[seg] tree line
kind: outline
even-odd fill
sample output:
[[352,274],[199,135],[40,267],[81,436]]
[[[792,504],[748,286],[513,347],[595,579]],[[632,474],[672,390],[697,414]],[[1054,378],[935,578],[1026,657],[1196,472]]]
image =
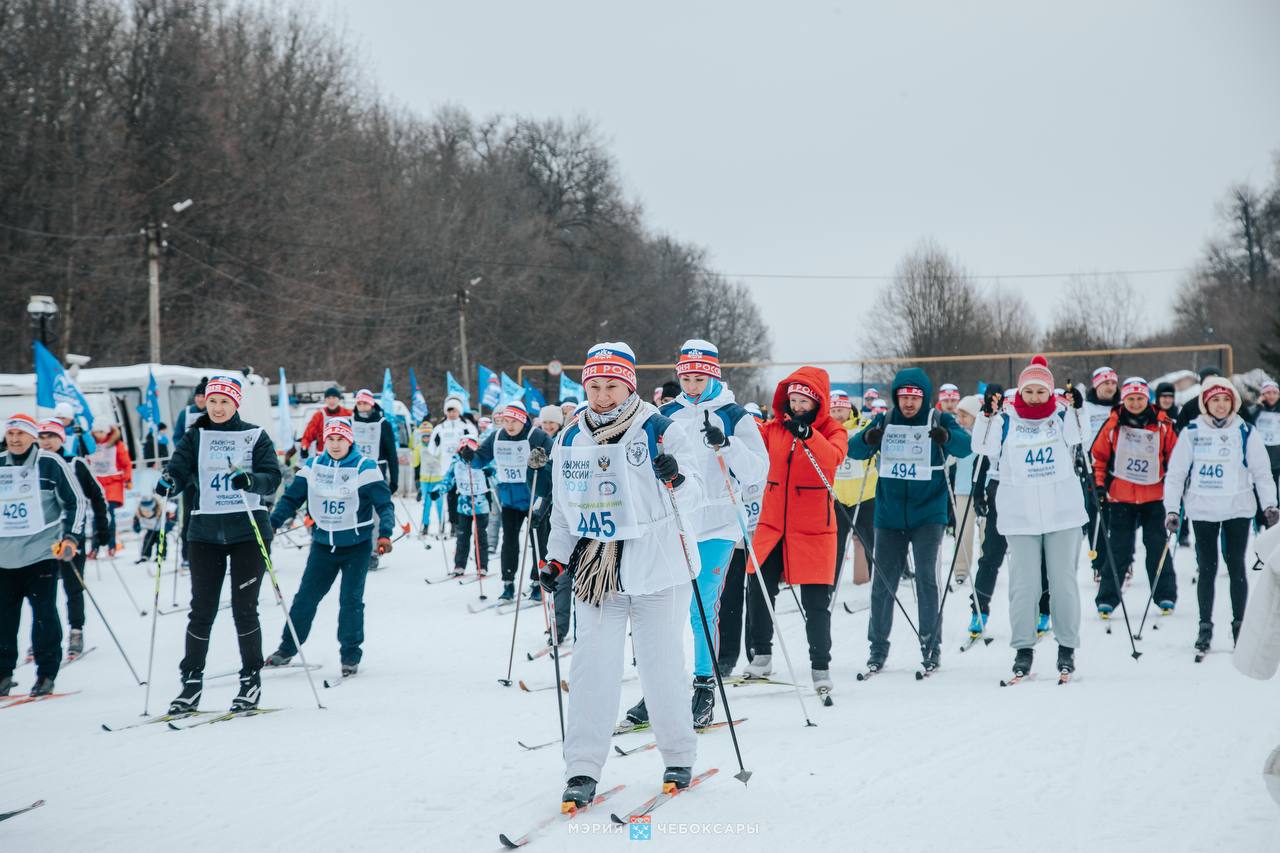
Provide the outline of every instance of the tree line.
[[[728,361],[768,359],[768,329],[744,286],[713,273],[702,248],[653,231],[640,206],[621,190],[618,166],[589,121],[508,116],[477,117],[454,107],[425,118],[390,106],[364,86],[348,44],[297,6],[285,9],[213,0],[0,0],[0,283],[15,308],[36,292],[55,296],[59,309],[54,350],[92,355],[95,366],[148,360],[148,288],[144,229],[153,222],[162,229],[162,358],[169,363],[288,369],[291,378],[332,378],[352,386],[376,382],[388,365],[401,377],[414,365],[429,400],[443,394],[443,371],[460,369],[459,292],[466,286],[468,354],[473,367],[577,361],[598,340],[627,340],[643,361],[669,360],[689,336],[715,340]],[[0,314],[0,334],[27,345],[34,333],[21,309]],[[0,371],[29,371],[30,347],[14,345],[0,353]],[[181,213],[171,206],[186,199],[194,203]]]

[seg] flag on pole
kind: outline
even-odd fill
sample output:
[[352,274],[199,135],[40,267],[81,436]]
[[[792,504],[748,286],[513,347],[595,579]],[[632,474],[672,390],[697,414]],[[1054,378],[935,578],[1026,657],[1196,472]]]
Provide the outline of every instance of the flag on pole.
[[528,379],[525,379],[523,383],[525,398],[526,403],[532,416],[536,417],[537,411],[548,404],[544,395],[532,385]]
[[504,407],[515,401],[522,400],[524,395],[524,390],[522,386],[503,372],[501,375],[501,397],[499,405]]
[[411,401],[410,414],[414,426],[429,418],[429,408],[419,387],[414,370],[411,366],[409,372],[411,387]]
[[561,403],[571,399],[579,403],[583,402],[586,400],[584,387],[580,384],[572,381],[562,372],[560,378],[560,383],[559,398]]
[[384,368],[384,379],[380,402],[384,417],[388,419],[393,426],[397,425],[399,419],[394,408],[395,398],[393,390],[392,376],[389,368]]
[[455,397],[461,400],[464,410],[470,409],[469,396],[468,390],[457,382],[450,372],[446,371],[446,393],[448,397]]
[[285,371],[281,366],[279,373],[278,418],[275,440],[275,445],[278,452],[283,454],[291,450],[294,444],[293,426],[290,414],[289,401]]
[[73,419],[81,434],[77,436],[84,444],[87,452],[93,452],[97,447],[91,436],[93,417],[88,402],[54,355],[40,341],[34,341],[36,375],[36,402],[38,407],[52,409],[60,403],[68,403],[75,413]]
[[160,409],[158,400],[157,383],[151,370],[148,369],[149,381],[144,401],[137,407],[137,411],[145,427],[145,435],[151,435],[156,432],[160,419]]
[[479,386],[481,397],[481,406],[494,409],[502,403],[503,391],[498,374],[483,365],[478,365]]

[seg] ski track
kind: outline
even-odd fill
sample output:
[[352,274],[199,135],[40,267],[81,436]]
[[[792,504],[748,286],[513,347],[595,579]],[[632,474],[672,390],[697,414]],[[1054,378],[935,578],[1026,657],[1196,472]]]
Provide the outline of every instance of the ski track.
[[[920,661],[909,628],[897,613],[888,670],[867,684],[854,681],[866,658],[866,614],[833,613],[835,707],[825,709],[808,689],[804,700],[817,728],[804,728],[793,690],[728,690],[734,714],[752,719],[738,734],[753,779],[746,788],[732,778],[737,769],[727,729],[699,737],[696,773],[716,765],[721,774],[657,812],[651,849],[743,851],[792,848],[800,838],[827,839],[850,851],[984,853],[1268,851],[1280,836],[1280,815],[1260,779],[1263,759],[1280,738],[1276,682],[1256,682],[1238,675],[1225,653],[1192,663],[1196,621],[1191,549],[1178,553],[1180,608],[1140,643],[1141,662],[1131,660],[1121,617],[1109,638],[1091,610],[1094,591],[1082,550],[1079,578],[1085,608],[1078,684],[1056,685],[1051,634],[1037,646],[1036,681],[1001,691],[1010,663],[1004,565],[989,627],[997,642],[958,654],[968,620],[968,584],[948,595],[942,671],[922,684],[910,676]],[[61,675],[57,688],[80,695],[7,710],[0,718],[0,740],[9,759],[0,770],[0,812],[44,797],[48,805],[4,824],[5,850],[210,851],[244,845],[269,851],[496,850],[499,831],[516,837],[558,806],[563,768],[559,750],[524,751],[514,741],[546,741],[558,734],[555,692],[528,694],[496,683],[506,672],[512,616],[466,612],[477,587],[421,582],[442,572],[441,546],[405,538],[366,582],[366,652],[358,680],[340,691],[323,691],[320,679],[337,675],[337,583],[322,603],[306,650],[326,711],[317,710],[303,670],[273,673],[263,679],[263,705],[289,711],[173,733],[162,724],[107,734],[99,725],[131,723],[142,710],[143,697],[91,607],[87,612],[87,641],[102,648]],[[89,564],[86,578],[136,664],[145,668],[150,618],[138,618],[115,577]],[[611,752],[600,788],[626,783],[612,807],[624,811],[657,792],[663,760],[657,750],[621,759]],[[604,810],[538,835],[532,849],[593,851],[631,843]],[[150,713],[162,713],[176,691],[186,613],[160,617]],[[512,678],[551,681],[552,658],[524,659],[542,640],[544,621],[537,608],[522,612]],[[238,667],[231,614],[218,613],[207,671]],[[306,552],[283,546],[274,553],[283,591],[292,600]],[[269,590],[260,597],[265,654],[277,644],[284,619]],[[667,834],[660,825],[712,821],[755,825],[755,832]],[[782,618],[794,663],[808,667],[802,621],[795,613]],[[234,678],[206,683],[202,710],[225,709],[236,690]],[[1217,596],[1215,651],[1230,646],[1225,572]],[[151,584],[143,567],[120,563],[133,592],[150,609]],[[1126,597],[1136,627],[1149,588],[1139,577]],[[625,684],[617,719],[641,695],[638,683]],[[869,587],[844,587],[841,601],[862,603]],[[613,740],[627,748],[652,735],[648,732]],[[19,689],[28,690],[34,671],[18,669]],[[29,610],[25,607],[19,642],[30,636]],[[775,644],[776,678],[789,678]],[[496,564],[485,593],[500,592]],[[899,595],[914,615],[913,598],[904,588]]]

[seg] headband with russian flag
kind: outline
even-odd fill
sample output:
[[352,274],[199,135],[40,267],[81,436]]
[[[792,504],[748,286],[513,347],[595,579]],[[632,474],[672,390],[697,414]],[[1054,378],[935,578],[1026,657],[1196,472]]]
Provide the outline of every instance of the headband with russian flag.
[[604,342],[593,346],[589,351],[581,376],[583,384],[593,378],[616,379],[624,383],[634,392],[636,385],[636,358],[631,348],[623,342]]
[[847,392],[835,388],[831,393],[829,408],[833,408],[841,407],[852,408],[852,403]]
[[718,350],[715,345],[707,341],[699,339],[692,339],[685,342],[682,346],[676,368],[677,377],[689,374],[704,374],[717,378],[721,378]]
[[1109,381],[1118,382],[1118,375],[1114,369],[1108,366],[1103,366],[1098,368],[1093,372],[1091,380],[1092,387],[1095,389],[1105,382]]
[[205,399],[216,394],[220,394],[229,398],[238,409],[241,403],[242,389],[239,381],[232,377],[218,376],[209,379],[205,391]]
[[895,390],[896,397],[915,397],[923,399],[925,395],[923,389],[919,387],[911,385],[904,385]]
[[19,413],[12,416],[5,421],[5,430],[17,430],[28,433],[34,438],[38,438],[39,434],[39,428],[35,419],[29,415]]
[[1129,377],[1124,382],[1121,391],[1121,399],[1133,395],[1140,395],[1148,399],[1150,398],[1150,389],[1146,380],[1141,377]]
[[956,385],[949,383],[945,383],[940,388],[938,396],[940,400],[959,400],[961,397],[960,391]]
[[517,421],[522,424],[527,423],[529,418],[527,410],[521,401],[514,401],[507,406],[502,412],[503,416]]

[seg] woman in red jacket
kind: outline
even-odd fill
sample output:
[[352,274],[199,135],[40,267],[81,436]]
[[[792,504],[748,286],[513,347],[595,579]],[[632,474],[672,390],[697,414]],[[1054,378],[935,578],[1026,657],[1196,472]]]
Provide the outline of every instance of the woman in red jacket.
[[114,554],[118,546],[116,532],[115,510],[123,505],[125,493],[132,486],[132,458],[123,440],[120,426],[113,422],[99,417],[91,429],[97,448],[88,458],[90,469],[101,486],[108,506],[108,530],[110,538],[110,553]]
[[[760,520],[753,541],[755,554],[761,559],[761,578],[773,602],[781,579],[801,589],[814,687],[820,692],[830,692],[832,685],[829,673],[831,640],[829,605],[835,570],[836,536],[835,509],[828,489],[805,453],[807,446],[829,484],[834,481],[835,470],[847,455],[847,434],[844,426],[829,415],[830,389],[827,371],[814,367],[802,367],[778,385],[772,402],[776,418],[760,428],[770,461]],[[751,661],[745,669],[750,677],[766,677],[771,673],[772,623],[759,584],[748,581]]]

